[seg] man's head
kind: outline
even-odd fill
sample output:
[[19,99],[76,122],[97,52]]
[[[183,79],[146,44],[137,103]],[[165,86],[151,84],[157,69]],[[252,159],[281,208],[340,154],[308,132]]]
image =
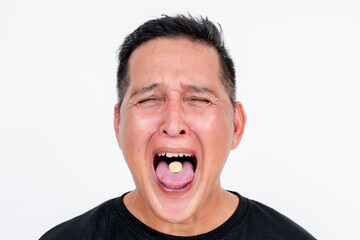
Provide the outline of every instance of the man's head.
[[194,42],[198,41],[213,47],[217,52],[219,56],[221,68],[221,73],[220,78],[229,96],[231,102],[234,106],[236,89],[234,64],[227,51],[223,43],[221,28],[220,29],[206,18],[194,18],[190,16],[178,15],[174,17],[166,16],[146,22],[126,37],[120,49],[119,56],[119,64],[117,74],[117,81],[118,101],[121,107],[123,99],[129,83],[128,72],[128,63],[130,56],[135,49],[144,43],[157,38],[187,38]]
[[[226,53],[222,52],[230,68],[225,70],[218,49],[204,40],[200,40],[188,34],[167,35],[148,38],[160,29],[181,31],[181,23],[193,26],[182,26],[187,29],[191,28],[203,33],[204,38],[214,34],[221,40],[219,33],[208,20],[198,20],[181,16],[173,18],[166,17],[146,23],[142,26],[143,30],[137,30],[126,39],[122,47],[128,51],[121,50],[119,71],[120,81],[119,86],[126,85],[114,110],[114,125],[119,146],[122,150],[136,185],[136,190],[125,197],[125,204],[137,218],[156,229],[166,223],[173,224],[188,223],[207,212],[207,207],[215,207],[214,203],[219,203],[219,194],[223,192],[220,185],[220,174],[228,156],[230,150],[236,148],[240,141],[246,120],[245,114],[240,103],[232,100],[234,88],[234,73],[232,62]],[[170,173],[169,164],[175,160],[182,162],[183,170],[179,173]],[[147,38],[151,39],[137,44],[131,43],[130,39]],[[229,74],[233,77],[225,81],[223,77]],[[223,45],[219,44],[220,51],[225,51]],[[146,36],[137,36],[139,31]]]

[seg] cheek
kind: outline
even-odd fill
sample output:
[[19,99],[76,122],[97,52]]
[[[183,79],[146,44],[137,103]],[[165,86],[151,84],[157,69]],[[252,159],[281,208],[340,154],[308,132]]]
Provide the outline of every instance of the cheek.
[[146,151],[148,148],[150,139],[157,130],[158,121],[156,118],[146,115],[129,111],[128,111],[120,121],[120,139],[122,146],[122,150],[126,161],[133,176],[135,183],[137,187],[141,187],[142,179],[146,178],[146,177],[149,172],[147,171],[148,167],[145,163],[147,159]]
[[[153,134],[157,131],[158,120],[155,116],[150,116],[147,114],[143,114],[135,113],[135,111],[129,111],[126,115],[123,122],[121,122],[121,142],[124,149],[122,150],[125,152],[130,149],[134,150],[136,151],[128,151],[131,152],[135,152],[138,154],[145,150],[146,145]],[[135,148],[137,149],[132,149]]]
[[204,167],[205,171],[211,175],[217,176],[225,163],[231,148],[232,140],[233,124],[225,114],[221,111],[219,112],[199,115],[197,118],[192,120],[193,131],[198,137],[202,147],[204,156]]
[[203,145],[211,145],[215,146],[217,145],[221,146],[228,145],[231,143],[233,127],[232,121],[231,121],[225,116],[223,112],[212,111],[214,112],[211,112],[200,114],[196,116],[190,120],[193,131],[197,134],[201,141],[208,144]]

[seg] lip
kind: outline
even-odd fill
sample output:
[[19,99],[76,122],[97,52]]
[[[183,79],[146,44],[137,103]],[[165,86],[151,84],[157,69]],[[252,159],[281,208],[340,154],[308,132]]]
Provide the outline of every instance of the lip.
[[[163,192],[168,193],[176,194],[177,193],[183,193],[188,192],[191,188],[192,185],[196,178],[199,167],[199,159],[198,155],[194,150],[187,148],[159,148],[154,150],[152,156],[151,160],[153,172],[153,174],[156,180],[159,187]],[[155,155],[161,153],[189,153],[195,156],[196,160],[196,168],[194,174],[194,178],[183,187],[181,188],[175,189],[169,188],[162,184],[160,180],[157,177],[155,171]]]
[[195,179],[195,175],[193,179],[183,187],[181,188],[175,189],[169,188],[162,184],[155,174],[155,177],[157,180],[158,185],[161,190],[166,193],[170,193],[177,194],[185,193],[189,191]]

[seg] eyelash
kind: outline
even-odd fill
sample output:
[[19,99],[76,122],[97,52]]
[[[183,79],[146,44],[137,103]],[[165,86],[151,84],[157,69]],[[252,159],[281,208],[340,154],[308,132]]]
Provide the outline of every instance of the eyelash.
[[139,101],[138,104],[140,104],[148,101],[155,100],[159,100],[155,98],[147,98],[149,99],[144,99]]
[[142,99],[137,102],[139,104],[149,101],[161,101],[162,99],[162,98],[155,96],[149,96],[148,98]]
[[210,100],[201,98],[191,98],[187,100],[190,100],[199,101],[203,102],[210,103]]
[[[199,107],[202,106],[206,106],[211,104],[212,102],[208,99],[204,98],[190,97],[191,98],[187,98],[184,100],[190,104],[194,104],[192,105],[197,106]],[[158,104],[155,101],[159,101],[162,99],[155,97],[151,97],[149,98],[143,99],[137,102],[138,105],[141,105],[146,103],[150,104]],[[153,101],[155,102],[153,103],[151,102]]]

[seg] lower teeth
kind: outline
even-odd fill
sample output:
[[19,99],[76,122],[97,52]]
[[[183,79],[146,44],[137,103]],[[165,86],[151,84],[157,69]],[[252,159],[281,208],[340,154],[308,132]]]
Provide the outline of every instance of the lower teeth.
[[174,189],[178,189],[184,187],[186,184],[178,186],[172,186],[168,185],[163,182],[161,182],[162,184],[168,188]]

